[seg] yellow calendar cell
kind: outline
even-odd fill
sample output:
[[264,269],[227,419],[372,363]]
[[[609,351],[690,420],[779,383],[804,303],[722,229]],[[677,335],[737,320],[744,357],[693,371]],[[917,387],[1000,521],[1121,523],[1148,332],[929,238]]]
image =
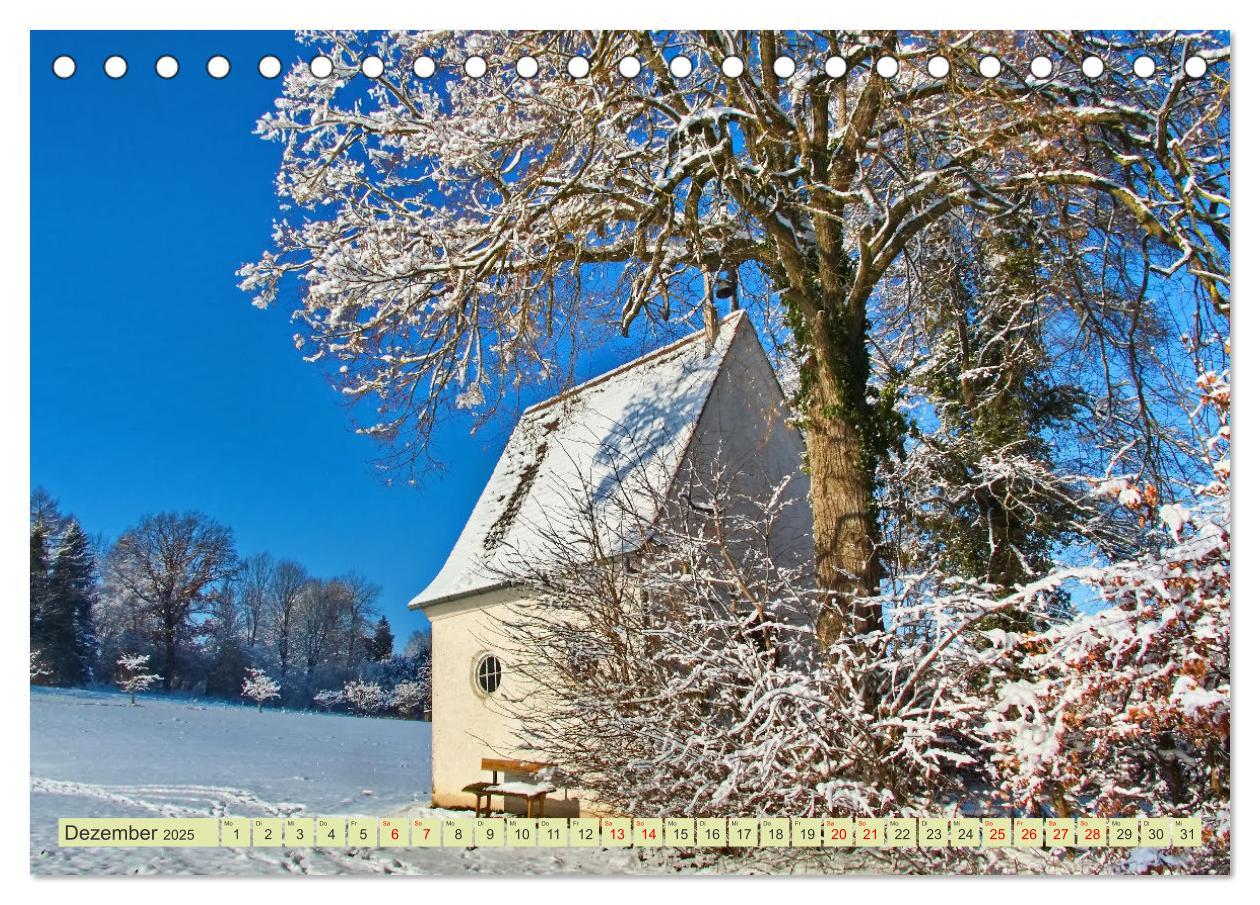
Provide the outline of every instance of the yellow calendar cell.
[[1046,845],[1052,847],[1074,847],[1076,843],[1076,821],[1071,818],[1047,818],[1045,822],[1045,835]]
[[474,818],[445,818],[442,823],[442,847],[471,847],[474,843]]
[[1081,847],[1105,847],[1107,843],[1107,820],[1103,818],[1077,818],[1077,835],[1076,846]]
[[861,817],[856,819],[854,830],[855,845],[859,847],[883,847],[886,840],[886,819],[882,818]]
[[989,848],[1011,847],[1013,838],[1011,818],[984,818],[982,822],[982,847]]
[[1015,818],[1013,825],[1014,846],[1018,847],[1037,848],[1044,846],[1044,833],[1045,827],[1043,818]]
[[382,847],[406,847],[410,845],[409,834],[409,824],[406,819],[397,817],[380,818],[378,826],[378,834],[379,842]]
[[727,818],[727,844],[731,847],[756,847],[759,843],[759,821],[755,818]]
[[694,818],[675,818],[664,818],[664,845],[674,847],[693,847],[696,843],[696,834],[695,822]]
[[354,847],[375,847],[379,846],[378,829],[378,821],[372,818],[358,817],[348,817],[346,825],[346,833],[347,845]]
[[316,822],[316,845],[320,847],[344,847],[346,843],[346,819],[342,817],[317,817]]
[[664,845],[664,827],[662,818],[634,818],[633,823],[633,844],[638,847],[658,847]]
[[91,846],[98,847],[217,847],[219,843],[219,818],[58,818],[58,838],[60,846],[73,847]]
[[252,847],[281,847],[283,837],[283,818],[253,818],[251,825],[252,831]]
[[950,847],[971,848],[981,847],[982,842],[982,821],[977,818],[952,818],[950,822]]
[[[569,821],[564,818],[540,818],[536,820],[538,845],[542,847],[567,847],[569,843]],[[595,824],[594,835],[598,838],[598,821],[591,821]]]
[[823,831],[821,818],[791,818],[791,847],[816,848],[821,846]]
[[1172,843],[1174,847],[1196,847],[1202,845],[1202,819],[1197,817],[1187,817],[1183,818],[1172,818]]
[[710,818],[697,818],[697,845],[709,847],[725,847],[727,843],[727,822],[725,818]]
[[[622,847],[628,847],[634,843],[633,824],[629,818],[605,818],[600,821],[600,835],[602,846],[611,848]],[[573,823],[570,824],[571,836],[573,831]]]
[[925,848],[943,848],[948,846],[949,840],[949,820],[940,818],[926,818],[918,820],[919,846]]
[[[599,847],[601,843],[601,820],[594,818],[573,818],[568,821],[568,846],[573,847]],[[628,845],[629,829],[629,821],[625,821],[625,825],[621,827],[622,841],[617,844],[621,846]],[[602,836],[607,841],[607,833]],[[608,842],[604,841],[604,845],[612,845]]]
[[493,847],[504,847],[506,843],[506,819],[499,817],[475,818],[474,835],[474,844],[478,846]]
[[1164,848],[1171,846],[1172,832],[1172,821],[1168,818],[1144,818],[1139,821],[1140,826],[1139,833],[1139,847]]
[[889,847],[913,847],[917,845],[917,820],[913,818],[889,818],[886,822],[886,837],[885,845]]
[[233,817],[220,818],[220,845],[226,847],[246,847],[250,845],[250,822],[247,818]]
[[1109,818],[1108,823],[1108,846],[1113,847],[1136,847],[1139,840],[1139,824],[1137,818]]
[[823,818],[823,838],[822,843],[824,847],[836,847],[840,848],[854,846],[854,820],[850,818]]
[[305,818],[289,817],[284,820],[284,845],[290,847],[312,847],[315,843],[315,818]]
[[538,847],[538,821],[534,818],[509,817],[506,822],[507,847]]
[[440,847],[442,843],[442,820],[438,818],[412,818],[410,822],[410,845],[418,847]]
[[759,821],[760,847],[787,847],[790,843],[790,820],[786,818],[761,818]]

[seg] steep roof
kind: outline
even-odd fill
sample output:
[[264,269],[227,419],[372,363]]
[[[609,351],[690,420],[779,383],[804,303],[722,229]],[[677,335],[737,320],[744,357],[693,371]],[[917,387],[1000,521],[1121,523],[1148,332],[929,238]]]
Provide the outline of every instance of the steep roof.
[[[503,586],[517,563],[546,561],[557,536],[564,536],[585,511],[592,511],[606,553],[626,552],[639,547],[641,527],[653,523],[661,491],[671,485],[737,331],[752,329],[742,311],[723,319],[711,347],[702,330],[525,410],[445,564],[428,586],[409,603],[415,609]],[[658,493],[636,492],[635,488],[654,488]]]

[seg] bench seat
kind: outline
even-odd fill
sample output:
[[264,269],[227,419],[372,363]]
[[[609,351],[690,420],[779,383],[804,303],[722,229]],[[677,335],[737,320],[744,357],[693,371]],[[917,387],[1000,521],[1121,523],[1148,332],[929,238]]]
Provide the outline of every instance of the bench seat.
[[[484,791],[488,795],[497,794],[507,797],[520,797],[526,801],[526,817],[543,816],[543,808],[546,795],[557,790],[555,786],[548,783],[535,783],[519,781],[492,784]],[[533,813],[536,807],[538,814]]]
[[508,782],[489,785],[486,791],[495,794],[524,797],[528,798],[557,791],[556,787],[548,783]]
[[[480,817],[482,813],[482,801],[485,800],[485,814],[490,814],[493,795],[522,798],[526,801],[526,817],[542,816],[545,799],[547,794],[557,791],[557,787],[548,782],[510,781],[499,782],[499,771],[537,775],[554,768],[554,764],[513,759],[493,758],[482,758],[481,769],[494,773],[492,782],[477,782],[465,786],[462,791],[476,796],[475,815]],[[536,806],[538,814],[533,814]]]

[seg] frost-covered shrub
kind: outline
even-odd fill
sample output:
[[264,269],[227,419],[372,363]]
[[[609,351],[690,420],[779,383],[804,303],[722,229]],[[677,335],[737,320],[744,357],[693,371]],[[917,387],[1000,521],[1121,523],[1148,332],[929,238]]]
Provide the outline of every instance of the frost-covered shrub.
[[35,650],[31,650],[29,654],[29,660],[30,682],[34,684],[40,680],[46,678],[51,675],[51,670],[46,667],[44,659],[40,651]]
[[313,701],[317,706],[326,711],[329,711],[336,707],[346,704],[346,699],[344,691],[339,689],[325,689],[316,693],[313,697]]
[[149,655],[129,654],[123,654],[117,661],[116,683],[125,692],[130,693],[130,703],[134,706],[136,702],[136,694],[147,690],[153,685],[162,680],[162,676],[148,672]]
[[386,707],[388,700],[387,694],[378,683],[355,680],[346,683],[343,689],[344,699],[350,708],[360,714],[369,714],[378,712]]
[[242,695],[256,702],[261,713],[264,701],[280,698],[281,685],[269,676],[263,670],[247,666],[245,679],[242,688]]
[[521,746],[558,763],[600,802],[626,813],[716,815],[940,812],[937,802],[959,797],[965,766],[974,763],[980,742],[963,730],[979,713],[961,643],[932,646],[905,633],[881,632],[846,639],[829,652],[819,650],[814,628],[825,597],[811,588],[809,559],[784,558],[775,548],[773,527],[795,503],[779,488],[755,499],[736,494],[718,476],[700,493],[695,477],[686,510],[656,524],[652,542],[631,556],[592,555],[603,542],[594,530],[577,543],[570,525],[554,537],[545,568],[517,574],[530,588],[529,603],[515,607],[494,643],[512,651],[513,666],[536,688],[525,700],[500,705],[522,722]]
[[1229,837],[1231,688],[1230,677],[1231,530],[1229,496],[1229,374],[1204,370],[1198,379],[1205,409],[1215,413],[1216,429],[1205,452],[1215,479],[1197,490],[1198,504],[1162,503],[1153,489],[1122,480],[1109,483],[1103,490],[1139,516],[1164,542],[1154,553],[1101,568],[1058,572],[1042,584],[1076,578],[1095,591],[1107,608],[1034,636],[1014,640],[1002,665],[1009,679],[1001,684],[985,732],[991,737],[999,794],[1033,813],[1172,816],[1201,815],[1205,821],[1205,848],[1154,854],[1141,867],[1150,870],[1169,863],[1195,870],[1228,870]]
[[389,697],[389,707],[404,717],[421,718],[431,705],[431,683],[426,665],[421,678],[398,683],[391,691]]

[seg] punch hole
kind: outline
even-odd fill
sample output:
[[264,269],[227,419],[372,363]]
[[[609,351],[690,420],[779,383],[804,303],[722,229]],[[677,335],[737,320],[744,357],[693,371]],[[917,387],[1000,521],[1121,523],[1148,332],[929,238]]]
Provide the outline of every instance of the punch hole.
[[882,78],[889,79],[895,77],[899,69],[899,63],[896,58],[888,55],[880,57],[876,63],[876,71]]
[[258,67],[259,74],[266,79],[273,79],[279,76],[282,66],[280,59],[273,55],[268,55],[263,57],[259,60]]
[[317,79],[324,79],[331,75],[333,68],[332,60],[328,57],[323,55],[317,55],[310,61],[309,66],[310,73]]
[[216,55],[209,58],[206,65],[207,72],[213,79],[221,79],[226,77],[230,73],[231,65],[227,57],[220,55]]
[[539,65],[537,60],[533,56],[525,55],[518,59],[515,67],[518,76],[524,79],[529,79],[535,77],[539,71]]
[[1142,55],[1135,59],[1133,63],[1133,73],[1138,77],[1144,79],[1149,79],[1154,75],[1156,67],[1155,62],[1150,56]]
[[577,55],[569,59],[566,66],[566,70],[571,77],[576,79],[583,78],[589,75],[590,69],[590,62],[585,56]]
[[73,76],[77,70],[77,63],[74,58],[68,55],[60,55],[53,60],[52,66],[52,70],[55,76],[60,79],[67,79]]
[[1040,80],[1049,79],[1053,72],[1053,65],[1050,59],[1043,55],[1034,58],[1030,64],[1030,72],[1033,77]]
[[937,79],[942,79],[949,75],[951,69],[951,65],[948,59],[941,55],[936,55],[929,59],[927,66],[927,70],[930,76]]
[[176,76],[179,70],[179,62],[174,56],[168,55],[164,55],[155,60],[155,71],[158,76],[163,79],[170,79]]
[[635,56],[626,56],[621,59],[618,64],[618,71],[624,78],[629,79],[636,77],[641,72],[641,63]]
[[420,56],[414,62],[412,68],[413,72],[418,78],[427,79],[433,76],[436,70],[436,65],[433,59],[428,56]]
[[1084,59],[1081,65],[1082,74],[1088,79],[1097,79],[1103,74],[1105,67],[1101,58],[1096,56],[1089,56]]
[[485,59],[477,54],[466,58],[464,65],[464,71],[467,76],[474,79],[479,79],[486,74],[488,67]]
[[674,78],[679,79],[685,78],[691,74],[693,70],[693,63],[688,57],[679,55],[670,60],[669,67],[671,74]]
[[987,55],[980,60],[979,67],[980,74],[987,79],[992,79],[996,77],[1000,74],[1002,66],[1001,61],[995,56],[991,55]]
[[744,61],[740,57],[732,55],[724,58],[721,64],[721,69],[724,75],[730,78],[738,78],[744,73],[745,69]]
[[119,79],[126,75],[128,68],[128,64],[124,57],[118,55],[114,55],[109,57],[104,61],[103,68],[106,75],[112,79]]
[[847,71],[847,63],[842,56],[834,55],[827,58],[824,64],[824,70],[827,75],[832,78],[839,78],[844,76]]
[[1207,63],[1201,56],[1193,55],[1186,59],[1184,66],[1184,70],[1187,76],[1193,79],[1201,78],[1206,74],[1207,68]]
[[370,55],[363,58],[360,62],[360,71],[366,77],[374,80],[379,78],[383,75],[384,69],[384,61],[379,57],[374,55]]
[[791,57],[784,55],[776,58],[772,64],[775,75],[782,79],[786,79],[792,76],[796,70],[796,63]]

